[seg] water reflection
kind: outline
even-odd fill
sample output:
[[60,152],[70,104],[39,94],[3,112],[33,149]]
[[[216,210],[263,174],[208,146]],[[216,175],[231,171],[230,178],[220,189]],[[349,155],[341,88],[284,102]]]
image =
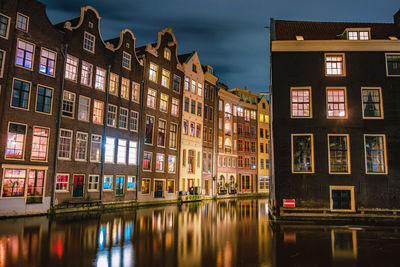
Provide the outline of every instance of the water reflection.
[[400,234],[397,227],[364,227],[301,225],[271,223],[268,219],[266,200],[223,200],[215,202],[202,202],[187,204],[180,206],[168,206],[100,214],[71,215],[59,217],[50,220],[45,217],[35,217],[0,221],[0,266],[97,266],[101,267],[128,266],[215,266],[221,267],[240,266],[325,266],[329,265],[346,266],[373,266],[396,265],[398,251],[400,251]]

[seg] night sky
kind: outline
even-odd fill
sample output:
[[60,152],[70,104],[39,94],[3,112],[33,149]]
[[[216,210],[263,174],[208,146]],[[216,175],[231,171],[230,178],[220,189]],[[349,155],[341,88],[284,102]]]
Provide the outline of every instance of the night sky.
[[138,0],[91,0],[87,1],[71,0],[40,0],[47,5],[47,12],[52,24],[80,16],[80,7],[90,5],[96,8],[102,18],[101,23],[101,31],[104,41],[119,36],[119,31],[126,28],[131,29],[136,38],[136,47],[156,41],[158,31],[171,25],[178,42],[178,53],[181,54],[197,50],[202,64],[208,64],[213,66],[216,75],[231,88],[247,86],[249,90],[260,92],[268,90],[269,78],[269,29],[264,28],[269,25],[270,18],[288,20],[337,21],[382,22],[393,22],[393,15],[400,7],[400,0],[337,0],[333,1],[315,0],[205,0],[198,1],[186,0],[154,0],[150,1]]

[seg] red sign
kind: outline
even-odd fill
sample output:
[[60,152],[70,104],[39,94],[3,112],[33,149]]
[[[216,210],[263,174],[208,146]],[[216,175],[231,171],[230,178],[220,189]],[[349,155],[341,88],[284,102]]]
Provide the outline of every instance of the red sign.
[[295,207],[295,199],[283,199],[283,207]]

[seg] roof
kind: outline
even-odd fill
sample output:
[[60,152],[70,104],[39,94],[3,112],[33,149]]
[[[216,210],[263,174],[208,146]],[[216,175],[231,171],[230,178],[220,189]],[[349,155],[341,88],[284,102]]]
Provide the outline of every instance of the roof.
[[194,50],[193,52],[185,54],[179,55],[178,54],[178,59],[181,64],[186,63],[187,63],[187,62],[192,56],[195,52]]
[[304,37],[304,40],[324,40],[341,39],[341,35],[345,30],[347,28],[371,28],[371,39],[388,39],[389,36],[395,36],[400,38],[400,27],[393,23],[373,23],[351,22],[324,22],[302,21],[275,20],[275,40],[296,40],[296,35],[300,35]]
[[55,27],[60,29],[64,29],[64,26],[66,22],[70,22],[71,24],[71,26],[75,26],[79,23],[80,19],[80,17],[75,17],[77,18],[66,20],[67,21],[63,21],[54,25]]
[[[137,56],[144,54],[146,49],[147,45],[143,45],[145,46],[136,47],[135,50]],[[151,43],[151,46],[154,47],[158,44],[156,43]]]
[[117,38],[110,39],[105,41],[106,44],[108,42],[114,45],[114,47],[117,47],[119,43],[120,39],[120,37],[115,37]]

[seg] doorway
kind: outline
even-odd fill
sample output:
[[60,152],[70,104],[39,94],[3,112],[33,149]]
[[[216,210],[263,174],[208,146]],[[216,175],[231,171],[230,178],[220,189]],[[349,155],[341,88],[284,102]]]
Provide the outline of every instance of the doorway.
[[155,196],[153,197],[158,198],[162,198],[163,196],[163,181],[157,181],[156,179],[155,184],[155,194],[154,192]]
[[83,197],[83,191],[84,179],[84,175],[74,175],[73,178],[73,197]]

